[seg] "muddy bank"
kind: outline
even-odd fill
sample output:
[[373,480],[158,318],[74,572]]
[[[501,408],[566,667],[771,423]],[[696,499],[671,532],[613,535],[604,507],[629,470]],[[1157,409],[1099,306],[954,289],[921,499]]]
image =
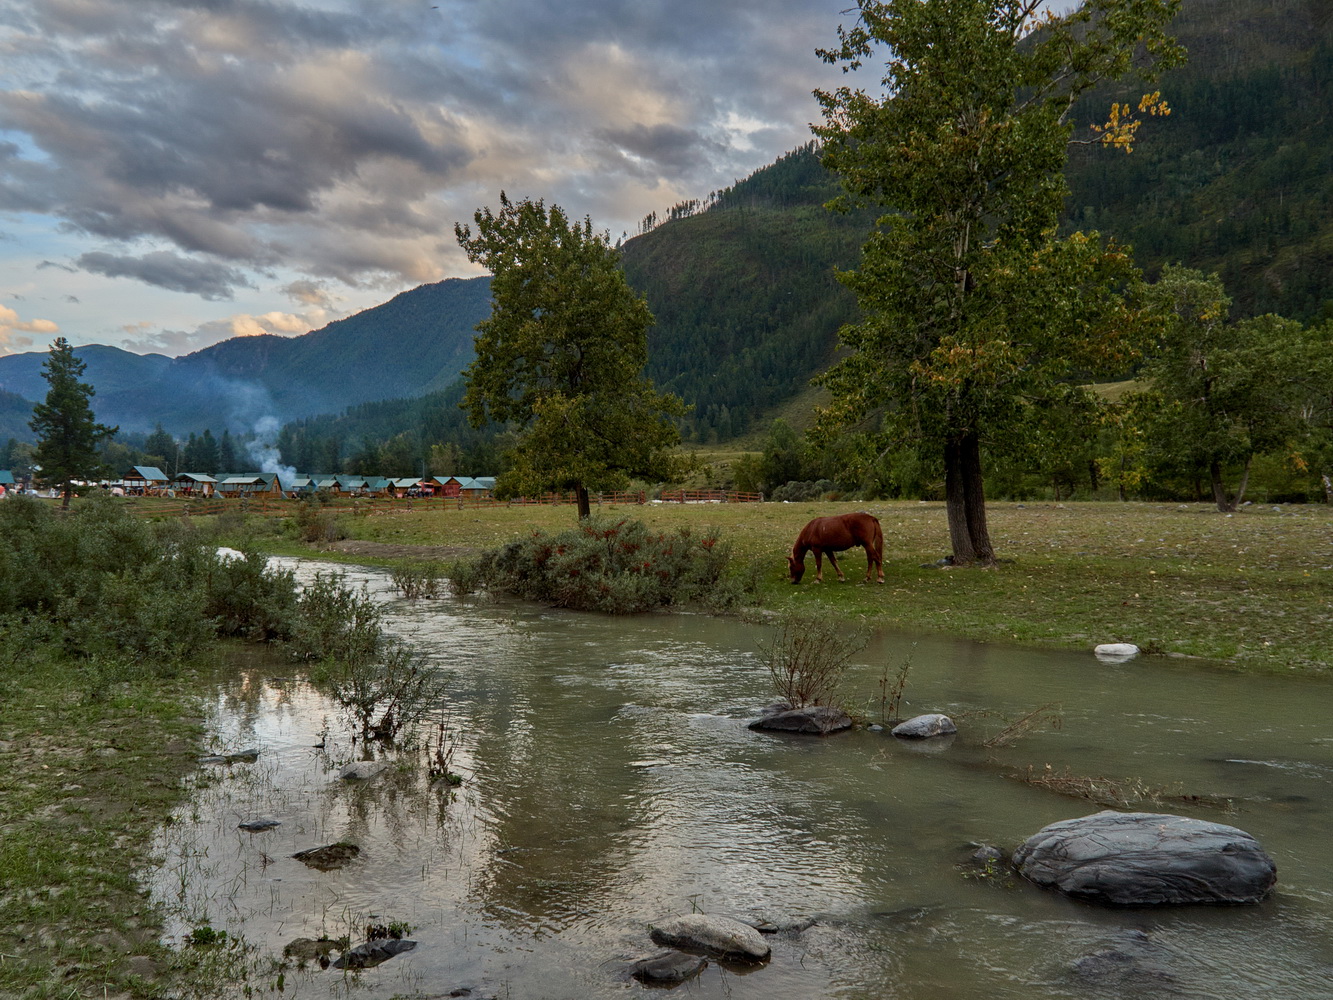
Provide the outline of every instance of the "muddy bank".
[[394,558],[439,561],[473,556],[481,552],[478,548],[466,546],[444,546],[401,544],[349,539],[330,543],[319,547],[321,551],[379,558]]

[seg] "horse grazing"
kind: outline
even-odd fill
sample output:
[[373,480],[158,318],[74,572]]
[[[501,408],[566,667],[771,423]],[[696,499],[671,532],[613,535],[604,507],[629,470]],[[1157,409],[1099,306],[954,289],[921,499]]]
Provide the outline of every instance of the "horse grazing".
[[788,558],[790,577],[792,584],[800,583],[805,567],[805,556],[808,551],[814,551],[816,570],[815,581],[822,583],[822,556],[826,554],[840,581],[844,581],[845,577],[836,560],[835,553],[859,546],[864,548],[868,561],[866,581],[870,583],[872,572],[878,570],[878,583],[885,583],[882,565],[883,553],[883,535],[879,520],[869,513],[858,512],[812,519],[799,533]]

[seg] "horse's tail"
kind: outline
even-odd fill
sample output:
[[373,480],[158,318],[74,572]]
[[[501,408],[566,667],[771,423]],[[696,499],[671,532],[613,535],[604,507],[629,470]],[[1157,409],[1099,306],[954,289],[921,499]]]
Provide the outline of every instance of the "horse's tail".
[[878,518],[872,516],[872,525],[873,523],[872,536],[874,554],[877,560],[882,562],[884,543],[882,527],[881,523]]

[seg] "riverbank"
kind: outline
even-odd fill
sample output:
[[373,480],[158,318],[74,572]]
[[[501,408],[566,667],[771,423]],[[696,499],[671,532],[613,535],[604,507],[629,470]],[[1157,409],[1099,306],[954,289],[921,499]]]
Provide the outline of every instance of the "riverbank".
[[[1333,623],[1333,510],[1321,505],[1249,506],[1229,516],[1206,504],[1093,503],[995,503],[990,508],[991,535],[1002,564],[992,570],[958,570],[936,564],[950,550],[942,502],[878,502],[865,503],[663,504],[610,507],[595,513],[638,518],[659,528],[720,525],[743,561],[758,560],[763,568],[760,598],[770,608],[802,607],[861,620],[879,627],[1051,648],[1088,648],[1100,642],[1129,641],[1155,652],[1219,659],[1246,671],[1326,674],[1333,666],[1333,648],[1326,638]],[[273,551],[379,565],[481,552],[532,530],[558,530],[574,523],[570,507],[496,507],[414,510],[384,517],[343,519],[347,541],[308,547],[267,535],[256,540]],[[811,517],[865,509],[880,517],[885,532],[885,586],[862,585],[866,565],[858,549],[841,560],[848,583],[814,585],[812,568],[799,588],[786,583],[785,555],[799,528]]]
[[[154,673],[105,675],[94,666],[39,657],[3,666],[0,723],[0,996],[34,998],[109,997],[161,997],[173,988],[179,996],[216,996],[218,982],[235,977],[237,952],[226,947],[178,952],[160,945],[161,919],[136,877],[149,863],[153,834],[185,800],[184,778],[196,769],[204,734],[198,699],[219,674],[211,668],[167,678]],[[224,644],[209,657],[218,661],[246,659],[245,648]]]

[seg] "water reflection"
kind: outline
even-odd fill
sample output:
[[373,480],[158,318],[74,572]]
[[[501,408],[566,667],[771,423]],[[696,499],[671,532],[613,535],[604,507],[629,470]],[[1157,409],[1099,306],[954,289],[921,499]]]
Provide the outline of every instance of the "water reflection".
[[[387,603],[392,627],[426,651],[451,677],[450,727],[460,735],[454,767],[469,779],[456,793],[429,786],[423,767],[395,766],[366,784],[339,781],[338,767],[359,754],[328,701],[278,663],[253,663],[218,693],[209,716],[220,749],[263,748],[258,763],[204,770],[186,810],[158,839],[165,862],[152,880],[154,892],[173,906],[177,937],[206,919],[277,954],[292,937],[352,934],[374,919],[409,921],[419,948],[359,977],[366,987],[436,996],[464,986],[479,996],[590,998],[642,989],[615,978],[621,963],[650,952],[649,922],[691,909],[815,925],[775,937],[773,962],[747,976],[712,965],[687,991],[703,997],[1293,997],[1332,997],[1333,876],[1323,858],[1333,767],[1326,686],[1243,677],[1158,660],[1107,667],[1091,657],[883,635],[868,649],[850,684],[857,702],[871,701],[881,668],[912,654],[908,710],[943,710],[963,720],[952,744],[906,744],[867,730],[818,741],[751,733],[743,724],[771,695],[755,653],[761,627],[703,617],[600,618],[516,605],[394,600],[381,573],[356,576]],[[956,866],[971,841],[1012,846],[1046,823],[1097,808],[1007,779],[1006,773],[1049,764],[1078,773],[1129,779],[1235,801],[1237,815],[1197,812],[1253,832],[1279,863],[1279,895],[1259,908],[1142,912],[1095,910],[1004,880],[966,879]],[[981,741],[1010,718],[1048,701],[1062,705],[1063,729],[1036,731],[1011,748],[987,749]],[[289,856],[340,839],[363,848],[357,859],[335,871],[313,871]],[[287,992],[320,997],[345,988],[334,973],[289,977]],[[258,814],[283,821],[267,834],[243,834],[235,824]],[[1116,953],[1109,976],[1079,958]]]

